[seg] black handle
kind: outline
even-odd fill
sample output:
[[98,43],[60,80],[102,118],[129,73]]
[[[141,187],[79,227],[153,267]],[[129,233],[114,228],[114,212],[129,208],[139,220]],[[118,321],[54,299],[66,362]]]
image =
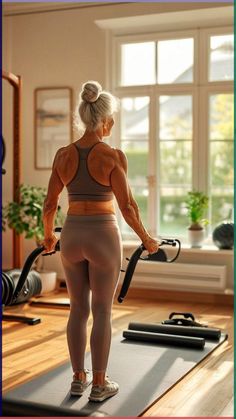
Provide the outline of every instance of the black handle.
[[170,312],[169,319],[171,319],[176,315],[180,315],[184,316],[185,319],[191,318],[194,322],[195,319],[193,314],[189,312],[172,312],[171,314]]
[[160,246],[165,245],[169,245],[175,248],[178,243],[178,249],[176,255],[171,259],[167,259],[166,263],[173,263],[178,257],[180,253],[181,249],[181,242],[177,239],[163,239],[160,245]]
[[[21,291],[27,278],[29,272],[33,263],[38,257],[45,249],[45,247],[44,246],[40,246],[33,250],[27,258],[22,269],[16,288],[12,297],[11,303],[15,302]],[[59,239],[55,246],[55,250],[52,252],[46,253],[42,255],[44,256],[48,256],[53,254],[60,250],[60,244]]]
[[[117,300],[118,300],[119,303],[122,303],[128,291],[132,278],[136,265],[139,259],[150,260],[153,256],[157,255],[157,259],[155,260],[158,260],[158,251],[154,254],[149,255],[145,258],[140,257],[142,253],[145,249],[145,247],[142,243],[134,252],[129,260],[122,286]],[[165,253],[164,255],[164,259],[159,259],[161,260],[170,263],[174,262],[178,257],[181,249],[181,244],[179,240],[175,239],[162,239],[159,245],[159,246],[168,245],[174,247],[178,244],[178,249],[176,255],[171,259],[167,259]],[[164,251],[161,252],[164,253]]]
[[128,291],[130,283],[132,279],[133,273],[135,269],[137,263],[142,253],[145,249],[144,245],[142,243],[135,251],[132,255],[129,261],[129,263],[127,267],[124,279],[118,298],[118,302],[121,303],[122,303]]
[[35,259],[44,251],[44,246],[40,246],[31,252],[29,256],[27,258],[25,262],[20,276],[15,290],[11,301],[12,303],[15,302],[22,289],[27,278],[27,276]]

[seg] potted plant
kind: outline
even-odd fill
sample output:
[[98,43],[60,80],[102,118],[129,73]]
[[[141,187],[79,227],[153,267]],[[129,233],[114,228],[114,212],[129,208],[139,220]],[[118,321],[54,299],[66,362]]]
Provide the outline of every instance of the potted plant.
[[[20,198],[20,202],[9,202],[2,208],[2,230],[5,231],[6,225],[10,228],[15,230],[19,235],[25,233],[25,238],[28,239],[34,238],[37,246],[41,246],[44,238],[43,213],[43,205],[47,193],[46,188],[22,184],[19,188]],[[34,269],[35,269],[39,272],[42,282],[42,293],[48,292],[55,288],[56,284],[56,272],[45,271],[44,266],[44,257],[40,256],[36,261]],[[65,218],[60,206],[58,206],[55,218],[55,226],[62,226]]]
[[190,191],[187,196],[186,201],[187,214],[189,218],[191,223],[188,229],[188,235],[189,241],[192,247],[201,247],[203,241],[205,237],[205,230],[204,226],[208,224],[208,220],[203,217],[205,211],[208,207],[209,197],[202,192],[194,191]]

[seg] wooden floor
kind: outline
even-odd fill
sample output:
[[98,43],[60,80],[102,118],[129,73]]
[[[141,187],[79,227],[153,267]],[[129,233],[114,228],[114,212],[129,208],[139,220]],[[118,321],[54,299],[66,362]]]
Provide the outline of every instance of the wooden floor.
[[[127,298],[123,304],[119,305],[115,303],[113,307],[113,333],[117,334],[127,327],[130,321],[157,322],[168,318],[170,311],[181,311],[192,312],[198,322],[207,323],[209,327],[218,327],[228,332],[229,340],[215,350],[211,356],[200,364],[156,403],[145,412],[144,416],[153,416],[160,417],[166,416],[183,417],[200,416],[233,417],[233,307],[210,304],[145,300]],[[3,322],[3,392],[13,388],[39,375],[64,363],[68,360],[68,352],[66,340],[66,326],[69,308],[55,308],[31,306],[27,303],[19,306],[6,307],[6,313],[19,314],[31,316],[37,316],[41,318],[41,324],[30,326],[14,322]],[[65,292],[61,292],[49,297],[59,300],[63,299],[67,296]],[[89,318],[89,330],[93,319]]]

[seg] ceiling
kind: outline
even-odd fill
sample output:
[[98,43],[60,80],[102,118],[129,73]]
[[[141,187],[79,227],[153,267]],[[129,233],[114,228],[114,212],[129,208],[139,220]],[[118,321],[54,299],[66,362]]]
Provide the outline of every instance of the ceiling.
[[[4,2],[3,0],[2,4],[3,16],[8,16],[33,13],[42,12],[57,10],[73,9],[93,7],[100,7],[106,5],[114,5],[119,3],[115,3],[110,1],[104,2],[89,2],[91,1],[85,2],[58,2],[54,1],[48,2]],[[123,4],[129,2],[122,2]]]

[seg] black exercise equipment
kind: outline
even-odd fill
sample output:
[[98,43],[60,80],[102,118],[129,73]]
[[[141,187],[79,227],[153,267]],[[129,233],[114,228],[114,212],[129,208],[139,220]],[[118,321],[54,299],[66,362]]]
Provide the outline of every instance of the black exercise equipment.
[[[3,272],[2,273],[2,306],[3,310],[6,306],[22,303],[28,301],[32,296],[40,294],[42,287],[40,276],[40,274],[34,270],[31,270],[32,264],[45,249],[43,245],[33,250],[27,258],[22,269],[23,270],[15,269]],[[2,319],[8,321],[14,321],[26,323],[30,325],[35,325],[41,322],[40,318],[34,318],[28,317],[9,314],[2,314]],[[53,254],[60,250],[59,239],[53,252],[46,253],[41,256],[48,256]],[[55,230],[56,232],[61,231],[61,227],[57,227]]]
[[[13,296],[18,282],[21,275],[21,271],[17,269],[13,269],[13,270],[2,272],[2,306],[3,310],[6,306],[13,304]],[[28,274],[22,288],[18,294],[17,298],[15,299],[14,304],[18,304],[22,303],[26,301],[30,298],[35,295],[40,294],[42,287],[40,276],[37,271],[31,270]],[[30,325],[34,325],[40,323],[40,318],[34,317],[30,317],[8,314],[3,313],[2,317],[4,321],[15,321],[29,324]]]
[[[36,402],[26,403],[24,401],[9,399],[3,401],[2,412],[2,416],[23,417],[30,417],[34,416],[39,417],[55,417],[53,418],[60,417],[74,417],[74,416],[78,417],[78,413],[73,411],[72,409],[61,407],[63,406],[51,406],[44,404],[38,405]],[[82,412],[81,412],[80,417],[88,416]],[[96,416],[102,416],[100,415],[93,415]]]
[[128,291],[133,275],[137,263],[140,259],[146,261],[151,261],[162,262],[173,263],[178,257],[180,253],[181,247],[181,242],[177,239],[164,239],[160,242],[159,246],[165,245],[174,247],[178,246],[176,255],[172,259],[168,259],[166,254],[164,250],[159,248],[157,252],[153,254],[149,254],[145,257],[141,257],[141,254],[146,250],[144,245],[142,244],[137,248],[129,259],[127,258],[129,262],[125,272],[125,276],[123,282],[118,298],[118,303],[122,303]]
[[[221,330],[216,328],[208,328],[208,326],[195,321],[194,315],[191,313],[179,313],[173,312],[169,315],[169,319],[158,323],[149,324],[147,323],[131,322],[128,326],[128,330],[123,331],[123,337],[129,340],[133,340],[141,342],[153,342],[158,344],[162,344],[174,346],[190,347],[198,349],[203,349],[205,345],[205,340],[219,341],[221,337]],[[177,314],[180,317],[174,318]]]
[[216,246],[220,249],[233,249],[234,245],[234,223],[229,221],[225,221],[217,226],[215,228],[212,235],[213,241]]
[[158,333],[154,329],[154,333],[149,331],[135,330],[126,330],[122,332],[125,339],[132,340],[140,342],[146,342],[160,344],[169,346],[174,346],[189,347],[197,349],[203,349],[205,345],[205,339],[196,337],[187,336],[183,336],[175,334],[167,334],[167,332],[163,333]]
[[[195,321],[195,318],[193,314],[188,312],[173,312],[169,314],[169,319],[167,320],[162,321],[162,324],[174,325],[191,326],[204,327],[208,327],[205,325]],[[183,317],[175,317],[174,319],[174,316],[178,316],[176,315]]]
[[5,159],[6,153],[6,149],[5,142],[3,137],[2,135],[1,148],[1,172],[3,174],[1,175],[6,174],[6,170],[3,168],[3,164]]
[[19,304],[25,302],[33,296],[40,294],[42,287],[41,279],[39,274],[36,270],[31,270],[27,275],[23,284],[16,297],[14,297],[14,293],[18,286],[20,277],[21,277],[22,271],[18,269],[14,269],[2,272],[2,302],[5,306],[15,304]]
[[132,322],[134,323],[129,323],[128,328],[130,330],[136,331],[140,331],[156,333],[176,335],[196,337],[205,338],[212,340],[219,340],[221,335],[221,330],[216,328],[194,327],[188,327],[184,326],[160,324],[150,324],[138,323]]

